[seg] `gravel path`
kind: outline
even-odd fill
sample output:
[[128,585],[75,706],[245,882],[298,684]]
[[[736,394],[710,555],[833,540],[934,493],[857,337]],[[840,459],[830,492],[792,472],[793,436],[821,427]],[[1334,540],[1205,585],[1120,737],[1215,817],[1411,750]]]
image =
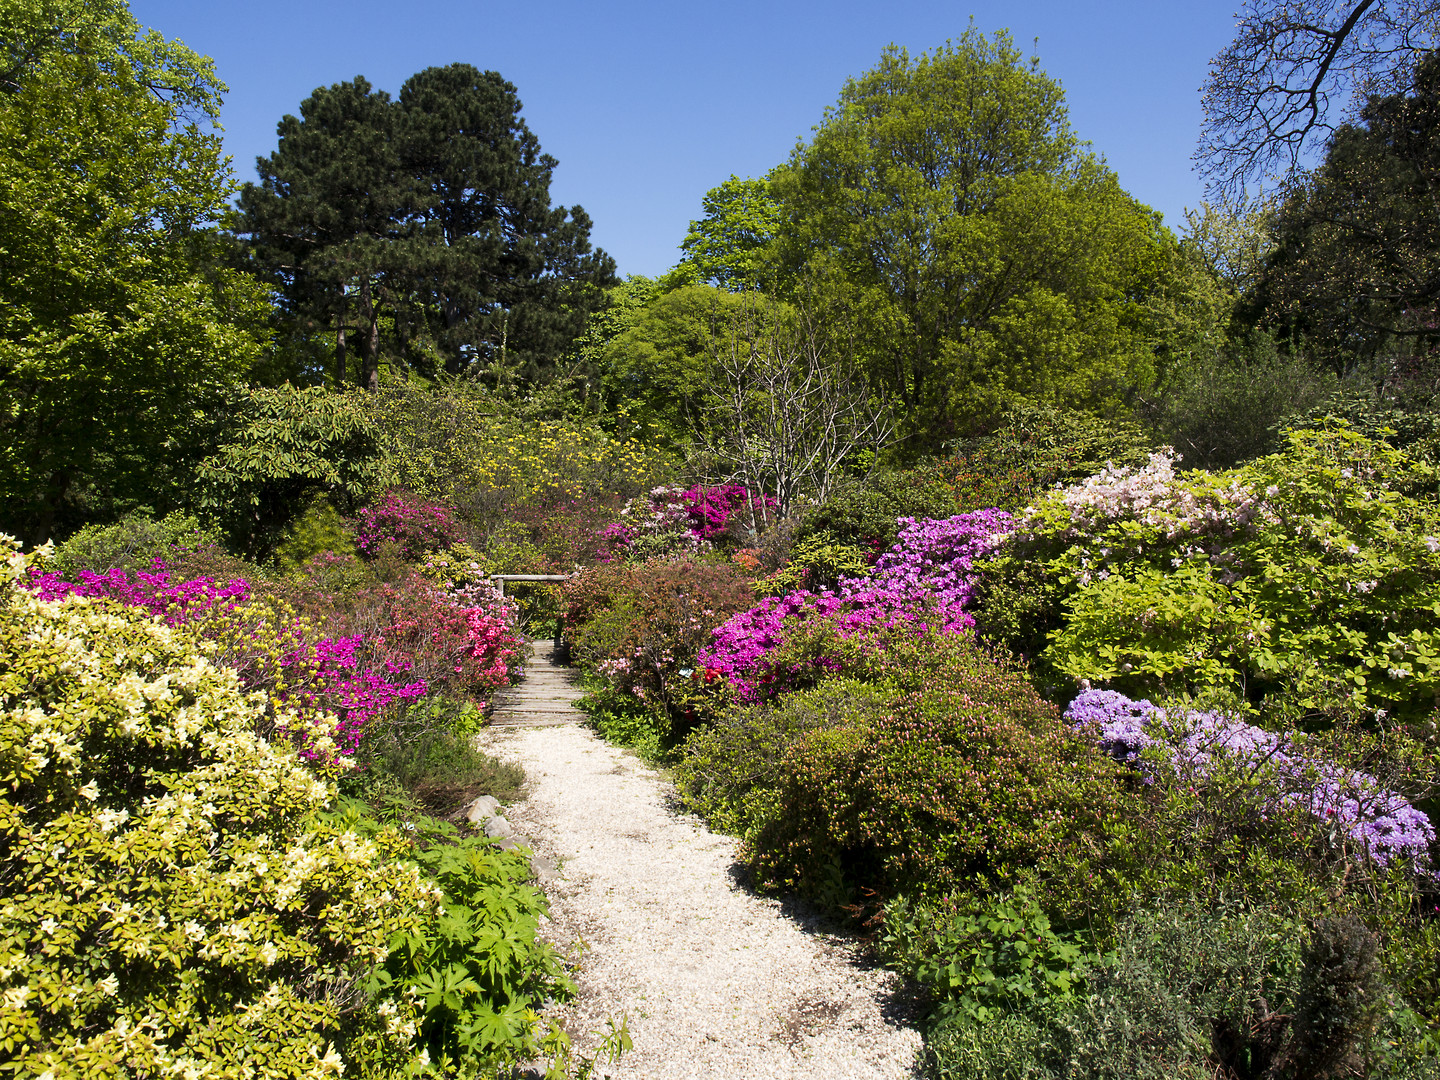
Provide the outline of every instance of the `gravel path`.
[[506,812],[509,819],[560,872],[547,886],[553,912],[547,935],[561,947],[582,946],[578,998],[558,1015],[583,1048],[594,1044],[587,1033],[603,1027],[606,1018],[626,1016],[635,1048],[618,1063],[598,1070],[615,1080],[883,1079],[913,1077],[919,1035],[903,1023],[893,975],[859,961],[853,942],[821,932],[806,915],[746,891],[737,881],[736,844],[668,806],[669,786],[657,773],[576,723],[561,726],[489,728],[480,738],[486,751],[523,765],[529,779],[527,800]]

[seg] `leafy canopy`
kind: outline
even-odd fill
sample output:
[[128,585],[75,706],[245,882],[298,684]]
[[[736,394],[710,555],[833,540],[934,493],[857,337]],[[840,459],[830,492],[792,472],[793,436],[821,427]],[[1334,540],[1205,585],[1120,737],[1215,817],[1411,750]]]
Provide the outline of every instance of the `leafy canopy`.
[[264,307],[257,289],[241,275],[221,268],[214,224],[230,191],[229,172],[213,122],[223,90],[209,60],[138,26],[123,3],[25,0],[0,10],[0,40],[7,42],[0,94],[0,418],[0,502],[5,526],[39,541],[88,517],[177,498],[193,412],[212,394],[244,373],[258,353],[255,330]]

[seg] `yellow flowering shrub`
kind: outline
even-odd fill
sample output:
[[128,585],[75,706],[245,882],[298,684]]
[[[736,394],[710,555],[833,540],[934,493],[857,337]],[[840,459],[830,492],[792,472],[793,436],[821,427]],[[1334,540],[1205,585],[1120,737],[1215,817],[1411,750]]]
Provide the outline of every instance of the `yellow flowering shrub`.
[[517,505],[537,497],[574,498],[612,491],[631,496],[667,480],[674,464],[643,428],[622,436],[605,432],[593,418],[535,419],[514,414],[510,406],[491,398],[472,385],[456,382],[421,390],[408,384],[385,388],[373,406],[384,414],[391,442],[387,450],[399,485],[427,498],[445,500],[470,512]]
[[[235,672],[212,665],[187,633],[113,602],[76,598],[47,602],[16,586],[31,562],[9,538],[0,538],[0,1075],[61,1080],[104,1077],[249,1077],[398,1076],[422,1067],[412,1048],[422,1005],[400,987],[389,998],[369,999],[360,984],[386,957],[393,934],[420,934],[440,911],[440,893],[413,863],[387,860],[375,841],[316,822],[332,791],[289,747],[260,737],[266,703],[241,691]],[[282,727],[324,727],[323,717],[280,716]]]

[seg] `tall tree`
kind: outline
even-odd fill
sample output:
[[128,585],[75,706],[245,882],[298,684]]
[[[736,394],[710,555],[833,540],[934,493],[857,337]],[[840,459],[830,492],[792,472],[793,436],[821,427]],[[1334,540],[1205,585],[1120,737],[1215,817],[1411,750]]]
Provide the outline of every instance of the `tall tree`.
[[278,123],[278,150],[256,162],[261,182],[244,184],[239,201],[240,231],[249,236],[258,268],[277,290],[283,315],[304,334],[333,335],[334,383],[347,383],[351,347],[359,355],[358,383],[373,390],[378,384],[382,314],[406,299],[408,282],[401,279],[397,241],[404,235],[413,194],[401,170],[395,135],[395,113],[389,96],[361,78],[317,89],[300,105],[300,118],[288,114]]
[[1309,152],[1322,144],[1342,121],[1354,118],[1370,94],[1393,93],[1403,88],[1415,55],[1434,45],[1440,24],[1440,4],[1434,0],[1249,0],[1240,14],[1236,38],[1212,60],[1203,95],[1205,119],[1196,158],[1204,176],[1221,195],[1233,199],[1244,195],[1248,183],[1270,179],[1274,174],[1293,179]]
[[0,38],[5,44],[0,81],[0,527],[38,541],[92,518],[143,504],[158,508],[176,497],[180,464],[191,449],[192,424],[200,404],[244,373],[258,353],[264,301],[248,278],[220,268],[215,222],[232,188],[218,137],[212,129],[223,89],[209,60],[140,27],[124,3],[113,0],[18,0],[0,6]]
[[1103,163],[1083,151],[1068,123],[1060,86],[1020,55],[1003,32],[991,40],[971,29],[957,42],[916,58],[892,45],[875,69],[847,84],[808,144],[798,145],[788,166],[776,171],[772,189],[782,208],[782,253],[792,278],[829,305],[831,319],[847,320],[869,363],[871,379],[900,401],[908,453],[920,453],[983,425],[1015,397],[1094,406],[1113,404],[1150,375],[1144,298],[1164,263],[1164,234],[1156,215],[1129,197]]
[[590,221],[582,208],[551,207],[548,189],[557,160],[541,152],[539,142],[523,120],[516,88],[493,71],[482,72],[467,63],[425,69],[408,79],[400,91],[400,143],[404,168],[415,188],[416,231],[411,262],[415,290],[424,305],[447,369],[455,374],[476,363],[491,370],[499,383],[516,376],[533,379],[565,349],[585,327],[587,315],[603,303],[605,289],[617,283],[613,259],[589,246]]
[[1393,352],[1427,352],[1440,342],[1440,221],[1436,215],[1436,198],[1440,191],[1440,55],[1431,53],[1411,69],[1411,83],[1404,92],[1371,98],[1354,124],[1342,125],[1331,139],[1323,163],[1293,191],[1277,213],[1275,235],[1277,247],[1261,275],[1254,299],[1263,320],[1288,333],[1299,334],[1341,375],[1360,361]]
[[734,292],[770,287],[773,274],[772,246],[781,224],[780,208],[770,193],[769,181],[762,179],[741,179],[733,175],[708,192],[702,201],[703,217],[691,223],[681,247],[684,252],[682,263],[693,266],[699,279]]
[[[284,117],[277,151],[259,162],[260,184],[245,185],[237,229],[249,238],[258,269],[271,275],[291,326],[334,335],[336,382],[345,380],[348,348],[358,346],[361,386],[376,387],[381,349],[429,368],[488,373],[501,385],[534,377],[569,346],[615,280],[613,259],[589,246],[590,221],[581,208],[551,207],[548,187],[556,161],[544,153],[522,118],[515,88],[495,73],[458,64],[421,71],[406,82],[395,102],[361,78],[318,90],[302,104],[300,118]],[[391,341],[382,342],[382,323],[391,330]]]

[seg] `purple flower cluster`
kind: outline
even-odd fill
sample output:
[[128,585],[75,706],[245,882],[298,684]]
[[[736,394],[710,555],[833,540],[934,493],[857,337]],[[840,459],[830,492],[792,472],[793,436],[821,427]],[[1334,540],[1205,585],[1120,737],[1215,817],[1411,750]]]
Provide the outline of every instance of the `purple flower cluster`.
[[1437,836],[1429,818],[1398,793],[1385,789],[1374,776],[1294,755],[1289,737],[1277,735],[1218,712],[1186,712],[1173,716],[1146,700],[1134,700],[1112,690],[1087,690],[1074,698],[1064,716],[1074,726],[1094,729],[1108,754],[1152,777],[1159,763],[1167,763],[1178,775],[1202,778],[1220,761],[1246,768],[1268,770],[1276,787],[1276,803],[1301,806],[1319,820],[1331,822],[1381,867],[1396,858],[1409,859],[1422,866],[1429,866],[1429,851]]
[[1013,516],[999,509],[989,509],[942,519],[919,520],[912,518],[898,518],[901,528],[895,545],[879,557],[869,578],[841,581],[842,592],[876,589],[911,598],[924,595],[939,611],[942,629],[953,633],[972,628],[975,622],[966,610],[971,599],[973,562],[992,551],[1014,528]]
[[232,606],[250,599],[252,591],[248,582],[239,579],[222,582],[208,576],[181,582],[172,582],[166,564],[157,558],[149,572],[128,573],[120,569],[111,569],[102,574],[81,570],[78,582],[65,581],[55,572],[31,572],[29,587],[43,600],[55,600],[70,596],[113,599],[129,606],[139,607],[173,625],[187,622],[218,604]]
[[835,591],[812,592],[802,590],[766,600],[715,629],[711,644],[701,651],[698,659],[708,672],[726,678],[745,701],[756,698],[759,684],[771,677],[768,657],[788,639],[785,623],[834,618],[838,635],[847,639],[899,625],[910,625],[923,632],[933,623],[945,633],[961,633],[975,625],[966,608],[971,598],[973,562],[994,548],[1014,526],[1012,516],[1001,510],[986,510],[940,520],[899,519],[902,527],[895,545],[880,557],[871,576],[842,579]]

